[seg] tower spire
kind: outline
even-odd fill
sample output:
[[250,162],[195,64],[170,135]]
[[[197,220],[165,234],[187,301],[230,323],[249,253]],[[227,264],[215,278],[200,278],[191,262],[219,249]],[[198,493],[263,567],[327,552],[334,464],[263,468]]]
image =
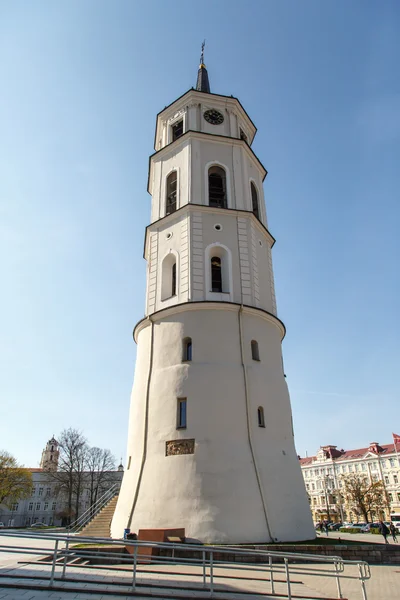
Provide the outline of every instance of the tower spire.
[[207,93],[210,93],[210,88],[207,70],[204,61],[204,56],[205,40],[204,40],[201,47],[201,51],[200,62],[197,79],[196,90]]

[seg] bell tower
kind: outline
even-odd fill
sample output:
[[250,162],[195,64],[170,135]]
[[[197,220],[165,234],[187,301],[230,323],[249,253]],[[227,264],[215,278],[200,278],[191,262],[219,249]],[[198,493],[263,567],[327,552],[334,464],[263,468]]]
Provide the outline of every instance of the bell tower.
[[267,171],[251,148],[257,129],[237,98],[211,93],[203,46],[196,86],[161,111],[156,118],[155,151],[150,158],[148,189],[151,196],[151,221],[145,231],[145,258],[148,264],[145,317],[134,328],[134,338],[138,347],[129,423],[127,464],[112,525],[112,536],[121,537],[124,529],[185,527],[187,537],[215,543],[246,543],[301,540],[316,537],[294,443],[290,400],[283,372],[281,345],[286,330],[277,315],[271,253],[275,241],[268,228],[263,186]]
[[58,467],[59,453],[58,444],[57,440],[53,436],[47,443],[42,453],[41,461],[40,466],[43,470],[50,471],[56,471]]

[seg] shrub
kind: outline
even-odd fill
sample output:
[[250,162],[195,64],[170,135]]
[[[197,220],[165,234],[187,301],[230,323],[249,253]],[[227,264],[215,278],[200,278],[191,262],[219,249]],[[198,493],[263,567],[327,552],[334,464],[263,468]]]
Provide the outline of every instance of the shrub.
[[343,528],[343,527],[339,529],[340,532],[345,533],[361,533],[360,528]]

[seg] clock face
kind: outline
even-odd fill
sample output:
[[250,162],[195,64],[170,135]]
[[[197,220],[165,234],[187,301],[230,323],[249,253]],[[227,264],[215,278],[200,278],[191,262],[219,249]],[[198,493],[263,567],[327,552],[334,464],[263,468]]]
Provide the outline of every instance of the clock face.
[[224,116],[218,111],[214,109],[211,109],[204,112],[204,116],[205,120],[211,124],[216,125],[222,124],[224,120]]

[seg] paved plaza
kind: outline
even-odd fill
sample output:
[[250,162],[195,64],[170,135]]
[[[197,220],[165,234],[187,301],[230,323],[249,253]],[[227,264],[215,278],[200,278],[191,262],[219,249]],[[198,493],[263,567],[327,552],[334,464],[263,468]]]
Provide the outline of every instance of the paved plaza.
[[[1,552],[0,557],[0,600],[89,600],[120,598],[133,598],[125,593],[132,580],[131,567],[100,568],[68,567],[67,575],[81,581],[55,581],[55,588],[51,590],[47,588],[49,568],[44,568],[42,564],[35,562],[39,555],[26,557],[23,553]],[[192,566],[176,565],[140,565],[138,575],[137,598],[145,597],[164,598],[163,594],[177,598],[208,598],[209,594],[202,589],[202,580],[198,569]],[[240,568],[238,564],[232,564],[230,569],[215,568],[215,598],[241,600],[254,600],[262,594],[264,598],[269,598],[271,589],[268,572],[264,566],[256,566],[250,570]],[[371,566],[371,578],[366,584],[367,596],[368,600],[395,600],[400,597],[400,565],[398,566]],[[325,576],[317,577],[302,573],[294,573],[291,577],[293,597],[312,598],[337,598],[336,580]],[[362,600],[361,586],[359,580],[343,580],[342,585],[343,596],[351,600]],[[1,545],[12,545],[16,550],[27,544],[28,540],[1,536],[0,541]],[[279,594],[286,594],[284,575],[275,574],[276,581],[275,592]],[[29,544],[39,549],[50,546],[47,540],[30,540]],[[31,589],[4,587],[5,582],[16,586],[31,585]],[[326,565],[315,564],[313,568],[318,572],[326,569]],[[346,573],[356,575],[355,567],[346,567]],[[87,593],[84,589],[92,589],[97,586],[97,593]],[[60,577],[61,566],[57,566],[56,577]],[[299,564],[294,567],[298,570],[303,570],[303,566]],[[174,585],[174,590],[167,591],[170,585]],[[24,581],[23,577],[30,577],[29,581]],[[96,580],[96,585],[92,584],[89,580]],[[23,564],[30,560],[33,564]]]

